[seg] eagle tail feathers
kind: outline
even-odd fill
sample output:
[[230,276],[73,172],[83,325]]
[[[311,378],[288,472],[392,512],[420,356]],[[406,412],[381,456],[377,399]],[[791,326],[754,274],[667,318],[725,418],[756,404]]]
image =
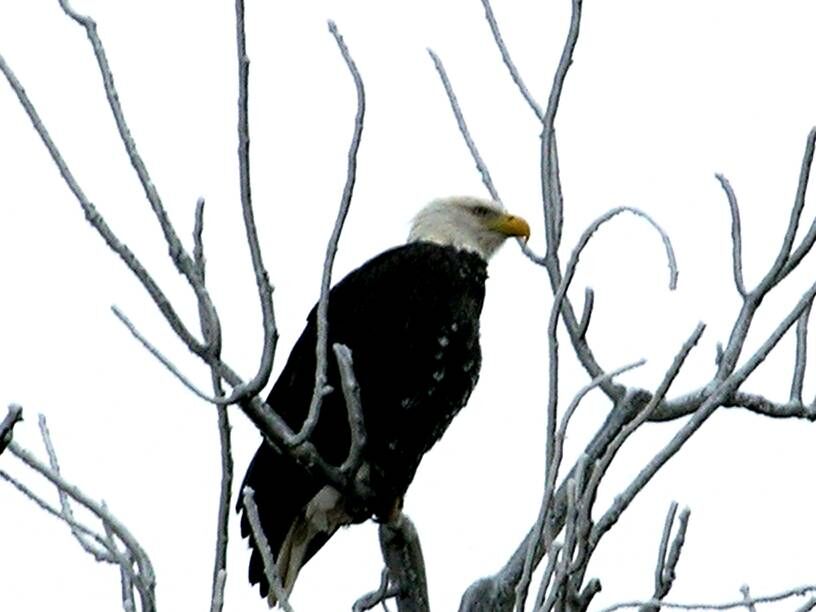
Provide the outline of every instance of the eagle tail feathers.
[[[295,517],[281,545],[276,558],[276,569],[284,591],[287,596],[291,593],[296,579],[302,567],[329,539],[341,526],[351,524],[352,520],[345,508],[344,499],[341,493],[331,486],[324,486]],[[274,591],[270,589],[267,598],[270,608],[278,603]]]

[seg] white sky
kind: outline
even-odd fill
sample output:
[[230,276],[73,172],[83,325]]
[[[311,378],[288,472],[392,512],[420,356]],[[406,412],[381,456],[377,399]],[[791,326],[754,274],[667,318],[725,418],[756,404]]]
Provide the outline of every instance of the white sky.
[[[724,172],[741,198],[746,284],[753,285],[770,265],[787,222],[807,130],[816,123],[814,5],[792,0],[775,1],[586,2],[582,33],[557,122],[565,198],[564,259],[585,226],[610,206],[635,205],[650,213],[672,235],[680,269],[678,290],[671,294],[661,243],[641,220],[620,217],[604,228],[586,251],[571,293],[579,309],[587,284],[597,292],[589,338],[607,370],[645,356],[649,364],[622,379],[652,389],[697,321],[710,325],[670,396],[689,390],[711,377],[716,342],[725,341],[739,304],[731,279],[728,207],[713,173]],[[538,178],[538,125],[504,70],[478,1],[335,2],[248,3],[254,200],[280,328],[276,374],[317,295],[323,254],[342,188],[355,104],[353,87],[325,21],[335,19],[365,79],[368,107],[354,200],[336,264],[335,279],[404,237],[412,212],[434,196],[459,193],[485,194],[425,49],[434,48],[445,63],[475,137],[508,209],[530,219],[535,250],[544,248]],[[46,414],[66,477],[109,506],[130,528],[152,557],[158,576],[158,603],[165,610],[208,610],[219,472],[214,411],[186,391],[134,341],[108,310],[114,302],[198,383],[207,388],[210,374],[183,350],[139,285],[90,229],[5,82],[0,88],[0,344],[0,403],[21,402],[27,419],[14,431],[17,442],[41,454],[35,414]],[[234,23],[230,2],[76,2],[97,18],[130,126],[171,217],[188,244],[196,197],[207,197],[208,280],[224,323],[226,360],[247,377],[254,373],[259,352],[259,310],[240,218],[237,192]],[[715,415],[650,484],[600,548],[589,572],[604,584],[593,607],[650,595],[663,516],[672,498],[693,511],[672,600],[736,599],[744,582],[758,595],[814,581],[813,426],[725,411]],[[510,244],[493,260],[483,320],[484,372],[470,404],[424,462],[407,497],[406,510],[421,532],[434,610],[454,610],[467,584],[500,568],[535,518],[542,489],[546,358],[544,330],[551,302],[546,277]],[[54,2],[0,2],[0,51],[23,82],[84,189],[122,239],[142,258],[189,321],[195,321],[192,296],[165,256],[166,248],[117,137],[85,35]],[[0,598],[3,610],[119,609],[118,572],[96,564],[81,551],[64,525],[42,513],[9,486],[0,487]],[[342,610],[377,584],[381,563],[374,525],[344,530],[303,571],[291,602],[296,610]],[[497,2],[495,10],[511,51],[533,94],[544,104],[568,21],[568,2]],[[599,511],[678,426],[645,426],[616,460]],[[813,279],[814,266],[805,264],[761,309],[748,348],[757,346]],[[245,579],[248,556],[233,519],[226,610],[266,609]],[[789,336],[746,386],[779,401],[787,398],[794,344]],[[577,415],[566,449],[573,459],[609,407],[592,395]],[[259,437],[238,411],[233,412],[236,478],[240,479]],[[587,381],[563,339],[561,395],[565,402]],[[5,453],[0,466],[36,486],[38,479]],[[811,197],[802,224],[816,214]],[[805,396],[816,393],[809,374]]]

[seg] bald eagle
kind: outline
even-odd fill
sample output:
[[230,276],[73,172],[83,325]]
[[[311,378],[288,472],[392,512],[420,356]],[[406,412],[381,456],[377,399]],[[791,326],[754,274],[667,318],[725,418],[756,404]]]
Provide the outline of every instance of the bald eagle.
[[[373,497],[364,510],[354,509],[342,493],[315,478],[289,456],[263,441],[248,468],[242,487],[254,488],[260,523],[272,549],[284,589],[289,594],[300,569],[340,527],[374,518],[386,521],[402,508],[402,500],[423,455],[433,446],[468,399],[478,379],[481,362],[479,342],[479,320],[484,298],[487,261],[509,236],[529,237],[529,225],[521,218],[507,214],[497,203],[470,197],[454,197],[432,201],[415,216],[406,244],[383,252],[349,274],[329,292],[328,342],[348,345],[352,353],[367,437],[362,466]],[[316,312],[314,308],[266,402],[297,432],[308,414],[314,383],[316,332]],[[311,441],[325,460],[339,466],[346,458],[350,445],[350,430],[337,364],[331,358],[327,372],[327,381],[334,391],[325,397]],[[261,555],[252,535],[241,497],[237,510],[242,511],[241,530],[252,548],[249,570],[250,584],[259,583],[261,596],[276,604],[264,573]]]

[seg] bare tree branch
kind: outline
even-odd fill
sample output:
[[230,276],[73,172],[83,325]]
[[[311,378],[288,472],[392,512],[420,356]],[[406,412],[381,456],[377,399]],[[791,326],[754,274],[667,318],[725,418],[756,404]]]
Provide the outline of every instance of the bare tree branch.
[[136,327],[130,320],[116,305],[112,305],[111,310],[114,314],[125,326],[132,335],[136,339],[168,370],[189,390],[201,399],[210,403],[217,404],[225,400],[208,395],[200,389],[188,378],[154,345],[141,334]]
[[588,329],[592,314],[594,305],[594,291],[589,287],[585,287],[585,297],[583,311],[578,327],[577,333],[580,338],[584,339]]
[[257,506],[254,499],[254,490],[245,486],[242,492],[244,507],[251,530],[263,563],[265,576],[278,605],[288,612],[293,612],[288,600],[288,595],[283,587],[279,573],[273,557],[272,551],[260,521]]
[[[104,547],[100,549],[96,544],[87,538],[87,534],[79,530],[74,527],[75,522],[73,513],[67,493],[57,487],[62,512],[61,514],[67,524],[71,526],[72,533],[82,548],[98,561],[113,562],[110,554]],[[49,460],[50,466],[55,474],[60,475],[59,463],[57,457],[46,422],[45,416],[40,414],[38,420],[40,430],[43,441]]]
[[816,597],[812,597],[801,606],[797,608],[795,612],[808,612],[816,607]]
[[750,602],[745,599],[718,604],[700,602],[696,603],[684,603],[662,602],[652,600],[623,602],[605,608],[600,612],[612,612],[627,608],[638,608],[650,605],[659,605],[664,608],[687,610],[726,610],[744,607],[749,603],[754,604],[761,604],[777,602],[794,597],[802,597],[810,593],[816,592],[816,585],[804,585],[774,594],[760,597],[751,597]]
[[742,265],[742,243],[740,217],[740,213],[736,196],[728,180],[721,174],[715,174],[716,177],[726,194],[730,208],[732,224],[731,228],[732,244],[732,262],[734,281],[738,292],[743,298],[747,297],[747,293],[744,283]]
[[[134,583],[135,577],[133,570],[134,559],[127,549],[121,552],[115,542],[115,535],[111,527],[107,522],[103,521],[103,528],[107,544],[119,567],[120,573],[121,595],[124,612],[136,612],[136,606],[134,598]],[[102,500],[102,507],[107,511],[107,505]]]
[[557,253],[560,244],[563,215],[558,158],[554,124],[566,76],[571,65],[580,29],[582,0],[572,0],[572,11],[569,29],[553,81],[544,118],[541,139],[540,169],[545,223],[547,238],[547,251],[548,257]]
[[658,557],[655,574],[655,592],[654,599],[662,599],[666,593],[661,593],[664,588],[665,582],[666,559],[667,559],[669,540],[678,505],[676,501],[672,501],[664,524],[664,528],[659,548]]
[[[783,250],[785,249],[789,252],[798,227],[798,219],[804,206],[816,145],[816,127],[812,127],[807,137],[805,149],[803,156],[791,220],[786,236]],[[816,219],[814,219],[806,235],[794,252],[786,257],[780,280],[796,267],[804,256],[809,252],[816,240]],[[790,241],[787,240],[790,235]]]
[[236,0],[236,43],[238,67],[238,152],[241,205],[245,228],[262,311],[264,336],[262,352],[258,370],[254,378],[237,390],[240,397],[248,397],[257,394],[269,380],[278,336],[272,299],[273,290],[263,260],[254,219],[254,212],[252,207],[249,144],[248,86],[249,78],[249,60],[246,50],[244,7],[244,0]]
[[408,517],[400,512],[394,521],[380,524],[379,531],[380,543],[384,559],[391,579],[397,589],[396,598],[399,612],[428,612],[430,608],[428,600],[426,575],[424,561],[418,535],[415,527]]
[[544,112],[535,100],[528,90],[511,57],[502,37],[489,0],[482,0],[486,18],[490,27],[494,40],[501,54],[502,59],[519,91],[525,100],[541,122],[545,122]]
[[477,169],[482,177],[482,181],[494,201],[502,202],[495,187],[487,167],[483,161],[467,127],[462,111],[449,79],[447,73],[441,60],[433,50],[429,49],[427,50],[442,81],[447,96],[454,114],[458,127],[475,162]]
[[376,590],[366,594],[359,598],[354,604],[352,608],[353,612],[364,612],[373,608],[381,604],[385,607],[385,601],[396,596],[398,592],[398,589],[390,585],[388,568],[387,567],[382,570],[381,574],[380,585]]
[[[216,539],[211,600],[211,612],[220,612],[223,608],[224,592],[227,576],[227,548],[229,536],[229,514],[231,506],[231,494],[233,478],[233,469],[231,431],[227,405],[216,405],[221,465],[221,477],[216,528]],[[206,263],[203,240],[203,215],[204,201],[202,197],[197,202],[193,235],[194,243],[194,261],[202,284],[206,283]],[[212,356],[220,359],[221,345],[221,337],[212,335],[220,332],[220,328],[214,328],[209,318],[209,311],[199,302],[199,316],[202,333],[205,339],[213,348]],[[222,399],[225,395],[220,377],[215,368],[211,366],[211,382],[216,399]]]
[[[590,516],[601,480],[607,471],[618,451],[631,434],[649,418],[649,414],[664,397],[683,365],[690,352],[699,340],[705,328],[704,324],[698,324],[673,361],[651,399],[638,413],[619,430],[600,458],[596,461],[586,487],[582,494],[583,501],[582,506],[586,523],[591,524]],[[601,517],[591,530],[571,569],[574,575],[573,580],[577,587],[582,581],[590,559],[600,540],[618,519],[633,497],[627,500],[623,498],[623,494],[618,494],[611,508]]]
[[[107,548],[107,542],[103,537],[84,525],[78,522],[72,517],[68,517],[59,509],[52,506],[46,501],[31,490],[18,480],[3,470],[0,470],[0,476],[19,491],[26,497],[35,503],[48,514],[65,522],[72,530],[77,532],[94,540],[101,548]],[[97,557],[95,555],[95,560],[102,562],[114,563],[112,556],[106,553]],[[86,549],[86,551],[93,555],[91,550]]]
[[[689,508],[684,508],[678,520],[678,527],[671,545],[671,549],[668,548],[669,539],[674,521],[677,508],[677,503],[673,501],[670,506],[665,522],[659,550],[655,574],[655,582],[654,593],[652,597],[652,601],[662,601],[669,593],[673,585],[676,575],[676,568],[685,539],[690,513]],[[640,612],[658,612],[660,605],[647,605],[642,608]]]
[[797,232],[806,194],[810,170],[812,164],[816,139],[816,127],[809,132],[803,158],[796,197],[789,218],[788,227],[776,258],[766,274],[754,290],[745,297],[742,307],[733,328],[718,368],[716,379],[723,380],[734,370],[755,314],[767,293],[781,281],[799,262],[810,250],[816,240],[816,219],[795,253],[791,255],[792,246]]
[[34,128],[42,140],[64,180],[79,202],[87,219],[105,241],[109,248],[119,256],[143,285],[174,331],[193,352],[199,355],[204,354],[206,347],[197,341],[183,324],[167,298],[130,249],[117,238],[93,204],[86,197],[49,134],[32,103],[21,84],[0,54],[0,68],[30,119]]
[[327,248],[321,282],[321,290],[317,308],[317,329],[315,383],[308,414],[300,431],[293,439],[292,444],[301,444],[310,437],[318,420],[322,398],[331,390],[326,383],[328,331],[328,305],[332,268],[339,240],[350,205],[356,178],[357,156],[361,139],[365,114],[365,92],[361,76],[342,37],[333,21],[328,21],[328,27],[336,42],[354,82],[357,96],[357,108],[352,139],[349,149],[347,163],[347,175],[335,224]]
[[[741,408],[762,416],[767,416],[773,418],[800,418],[812,421],[816,420],[816,408],[796,402],[778,403],[756,394],[740,391],[735,391],[723,400],[723,407],[730,408]],[[652,414],[650,420],[656,422],[672,420],[691,414],[697,411],[710,394],[711,390],[702,390],[675,399],[663,402]]]
[[743,595],[743,599],[747,612],[757,612],[755,604],[751,597],[750,592],[750,587],[746,584],[740,587],[740,591]]
[[[72,9],[68,0],[59,0],[64,13],[85,29],[88,38],[92,46],[104,87],[109,106],[113,114],[116,126],[129,159],[141,183],[147,199],[159,223],[169,248],[169,254],[175,266],[185,277],[199,300],[211,306],[211,301],[203,286],[196,282],[194,264],[183,247],[167,215],[157,190],[139,153],[124,116],[110,67],[108,63],[105,50],[97,31],[97,25],[93,19],[79,14]],[[197,342],[184,327],[185,335],[179,334],[195,353],[206,351],[208,347]],[[179,332],[174,326],[174,331]],[[163,311],[166,317],[168,313]]]
[[808,322],[813,302],[811,301],[798,319],[796,327],[796,347],[794,368],[790,396],[790,402],[802,404],[802,391],[807,359],[807,342]]
[[[180,320],[169,302],[151,277],[129,249],[118,240],[96,209],[82,192],[20,83],[1,56],[0,67],[53,159],[66,183],[77,198],[89,221],[105,240],[109,247],[121,257],[147,290],[176,333],[189,348],[215,370],[233,389],[231,395],[221,401],[225,404],[242,400],[241,407],[250,419],[272,443],[285,448],[291,447],[295,435],[281,418],[255,397],[248,399],[246,393],[250,387],[226,364],[212,356],[212,347],[197,341]],[[199,306],[208,309],[207,320],[217,325],[218,318],[201,280],[198,268],[176,240],[170,244],[171,257],[193,287],[198,298]],[[344,489],[348,481],[339,470],[323,461],[309,442],[303,442],[290,450],[289,454],[311,473],[318,472],[334,485]],[[91,38],[106,88],[106,93],[117,117],[121,113],[107,63],[92,20],[78,15],[71,10],[66,1],[62,5],[66,13],[83,25]],[[128,148],[134,168],[142,166],[134,149]],[[163,227],[166,236],[176,236],[171,227]],[[149,188],[153,207],[160,203]],[[211,338],[220,338],[220,329],[212,330]],[[266,277],[266,272],[256,268],[256,277]],[[123,122],[119,127],[121,133],[127,133],[127,127]],[[168,219],[159,211],[157,215],[162,223]],[[149,182],[144,173],[140,178]],[[242,64],[245,55],[239,54]]]
[[561,314],[567,291],[574,276],[581,253],[597,230],[606,222],[622,212],[629,212],[643,218],[653,226],[659,233],[664,244],[669,264],[670,273],[669,288],[673,290],[676,286],[677,272],[676,260],[669,237],[663,230],[650,216],[636,208],[628,207],[620,207],[606,212],[590,224],[582,234],[568,261],[562,280],[556,292],[550,315],[547,334],[548,339],[549,373],[548,378],[549,382],[546,447],[546,456],[547,466],[552,466],[557,413],[558,389],[558,359],[557,323]]
[[[128,552],[128,558],[133,560],[136,568],[122,566],[122,554],[114,547],[108,549],[119,563],[122,571],[128,571],[139,594],[142,612],[156,612],[155,595],[155,574],[149,558],[138,542],[126,527],[111,514],[103,503],[94,502],[76,486],[69,483],[51,468],[43,464],[27,451],[12,442],[8,448],[12,453],[27,465],[50,481],[60,492],[66,494],[99,518],[108,530],[124,544]],[[56,515],[83,534],[91,534],[90,530],[78,527],[72,516],[50,508],[49,513]],[[105,549],[106,539],[98,535],[90,536]],[[25,493],[44,508],[48,506],[33,494]],[[19,485],[20,490],[26,492]]]
[[[552,505],[555,486],[563,454],[563,448],[566,437],[566,430],[575,411],[585,396],[593,389],[599,386],[605,381],[644,364],[645,360],[641,360],[598,377],[578,391],[565,412],[555,439],[555,444],[552,462],[548,467],[545,482],[545,488],[537,520],[531,532],[537,535],[529,540],[524,561],[524,567],[521,578],[516,588],[515,604],[517,609],[523,608],[534,566],[534,558],[536,545],[541,539],[546,519],[549,515]],[[553,554],[549,549],[549,544],[544,542],[551,559]],[[536,604],[537,608],[542,604]]]
[[366,433],[360,396],[360,390],[353,369],[352,353],[347,346],[335,343],[333,349],[338,363],[344,398],[347,407],[351,441],[348,456],[341,466],[340,471],[352,475],[356,472],[362,461],[362,455],[366,442]]
[[676,453],[688,439],[724,401],[756,368],[767,356],[784,334],[801,315],[816,295],[816,283],[805,292],[799,302],[744,365],[735,371],[722,382],[669,442],[638,475],[626,489],[616,497],[612,506],[598,522],[593,530],[592,542],[596,542],[602,533],[609,529],[632,500],[668,459]]
[[[540,610],[543,606],[545,602],[547,591],[552,581],[555,570],[558,564],[563,546],[560,542],[555,542],[549,549],[547,555],[547,562],[540,583],[534,606],[534,610]],[[524,602],[517,599],[516,604],[517,609],[524,607]]]

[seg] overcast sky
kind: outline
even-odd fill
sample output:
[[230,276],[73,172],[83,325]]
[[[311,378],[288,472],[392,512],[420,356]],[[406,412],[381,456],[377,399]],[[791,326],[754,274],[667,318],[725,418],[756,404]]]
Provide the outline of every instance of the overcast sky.
[[[709,326],[669,396],[692,390],[713,374],[716,342],[725,342],[740,303],[731,279],[730,217],[714,172],[727,175],[741,201],[746,284],[753,286],[769,267],[787,224],[807,132],[816,122],[814,5],[794,0],[771,3],[718,0],[585,2],[583,26],[557,123],[565,202],[564,259],[587,224],[608,208],[632,204],[651,214],[673,238],[680,273],[677,291],[668,291],[668,270],[660,239],[641,219],[619,218],[604,227],[582,257],[571,295],[579,308],[586,285],[597,295],[588,339],[607,370],[645,357],[649,363],[621,381],[653,389],[698,320]],[[356,102],[353,85],[325,22],[335,19],[365,80],[368,107],[355,195],[336,263],[335,280],[381,251],[404,240],[412,214],[434,196],[487,193],[459,135],[426,47],[440,54],[506,207],[530,220],[533,249],[544,251],[538,168],[538,124],[504,70],[478,0],[391,2],[333,1],[295,3],[247,2],[253,191],[264,255],[273,281],[280,338],[274,374],[280,369],[318,292],[324,250],[342,190]],[[219,473],[215,412],[188,392],[130,337],[108,308],[115,303],[194,380],[207,389],[210,373],[182,348],[137,282],[87,224],[5,81],[0,86],[0,404],[22,403],[27,420],[15,429],[15,440],[42,456],[35,415],[46,414],[65,477],[108,505],[142,543],[156,565],[158,606],[166,610],[208,610]],[[260,313],[238,205],[236,149],[236,73],[233,8],[229,2],[75,2],[97,19],[130,127],[172,220],[188,246],[196,198],[205,196],[208,281],[224,326],[225,359],[246,378],[255,372],[260,351]],[[757,595],[816,581],[813,425],[724,411],[715,415],[643,492],[600,548],[589,572],[604,584],[593,608],[650,595],[663,517],[672,499],[693,510],[672,600],[732,601],[746,582]],[[482,330],[484,365],[478,388],[441,443],[425,458],[404,506],[421,533],[434,610],[453,610],[469,583],[500,568],[534,521],[542,488],[547,371],[545,330],[551,299],[545,274],[508,243],[491,263]],[[118,139],[84,31],[62,14],[57,1],[0,3],[0,51],[27,89],[81,185],[118,234],[142,259],[192,326],[196,318],[193,297],[166,257],[166,247]],[[0,483],[0,607],[18,612],[59,608],[107,611],[120,607],[118,573],[83,554],[63,524],[47,516],[5,483]],[[381,563],[375,526],[368,524],[340,532],[301,574],[291,601],[296,610],[343,610],[378,582]],[[534,96],[544,105],[569,20],[569,2],[495,2],[505,39]],[[679,425],[645,426],[621,452],[600,495],[599,513]],[[807,264],[763,304],[746,348],[758,346],[813,280],[816,267]],[[245,579],[248,554],[233,515],[226,610],[266,609]],[[788,336],[746,386],[775,400],[787,400],[794,347]],[[579,411],[566,444],[572,461],[610,408],[603,398],[591,395]],[[232,411],[237,480],[241,478],[260,438],[242,414]],[[563,338],[561,396],[567,401],[587,380]],[[6,452],[0,466],[56,500],[50,490]],[[803,217],[807,225],[816,213],[811,196]],[[809,372],[804,395],[816,394]]]

